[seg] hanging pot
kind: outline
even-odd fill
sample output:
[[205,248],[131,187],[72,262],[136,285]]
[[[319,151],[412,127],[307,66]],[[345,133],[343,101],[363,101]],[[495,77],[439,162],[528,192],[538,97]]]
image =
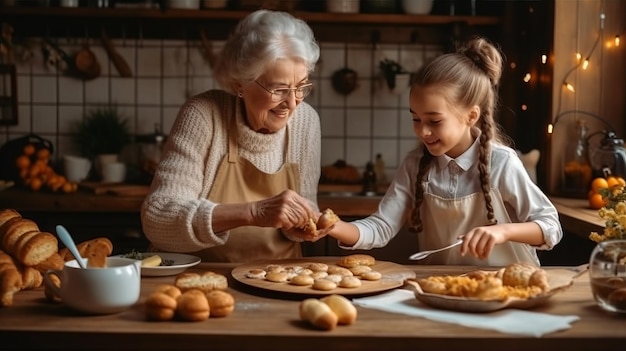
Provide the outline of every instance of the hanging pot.
[[335,72],[332,76],[332,85],[335,90],[339,93],[345,95],[349,94],[355,90],[357,86],[358,76],[357,72],[349,68],[345,67]]
[[74,55],[74,65],[78,76],[86,80],[96,79],[100,74],[101,67],[97,60],[96,56],[89,48],[86,44]]

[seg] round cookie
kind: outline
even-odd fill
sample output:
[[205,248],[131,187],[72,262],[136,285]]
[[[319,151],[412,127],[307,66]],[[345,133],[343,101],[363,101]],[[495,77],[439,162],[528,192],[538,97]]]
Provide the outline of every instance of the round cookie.
[[318,290],[327,291],[335,289],[338,285],[332,281],[325,279],[318,279],[316,280],[315,280],[312,286],[312,288]]
[[289,281],[289,283],[293,285],[304,286],[312,285],[315,281],[314,278],[309,275],[298,274]]
[[329,274],[325,277],[321,279],[332,281],[336,284],[337,284],[342,280],[343,276],[336,274]]
[[282,282],[286,282],[288,281],[290,277],[289,273],[288,273],[284,271],[268,271],[265,277],[266,280],[279,283]]
[[244,275],[248,278],[255,279],[265,279],[266,277],[266,271],[262,269],[251,269]]
[[343,267],[335,266],[329,266],[328,270],[326,271],[330,274],[335,274],[343,276],[351,276],[354,274],[348,269]]
[[361,281],[358,277],[352,276],[344,276],[340,282],[338,284],[339,287],[346,288],[356,288],[361,286],[362,285]]
[[315,271],[310,275],[315,279],[319,279],[324,278],[328,276],[328,273],[325,271]]
[[324,263],[319,262],[309,263],[308,268],[310,269],[314,272],[322,271],[325,272],[328,270],[328,265]]
[[349,269],[355,276],[359,276],[363,274],[364,273],[372,271],[372,268],[369,266],[357,266]]
[[371,271],[369,272],[363,273],[361,276],[360,274],[360,278],[364,280],[373,281],[379,280],[382,278],[382,274],[380,272],[376,271]]

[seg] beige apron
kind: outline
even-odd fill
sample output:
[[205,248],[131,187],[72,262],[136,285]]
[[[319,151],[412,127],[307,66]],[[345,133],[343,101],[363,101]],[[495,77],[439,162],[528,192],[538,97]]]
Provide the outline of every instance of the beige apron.
[[[208,199],[216,203],[236,203],[256,201],[274,196],[287,189],[299,192],[300,188],[299,166],[294,163],[289,163],[288,157],[285,157],[285,163],[278,172],[271,174],[265,173],[254,166],[250,161],[239,157],[238,153],[236,121],[233,117],[227,157],[223,159],[220,165]],[[244,263],[261,260],[292,258],[302,256],[300,244],[287,239],[279,229],[250,226],[245,226],[230,230],[229,238],[225,244],[194,253],[204,261],[221,262],[235,262]],[[289,129],[287,129],[286,147],[289,142]]]
[[[457,240],[458,236],[466,233],[473,228],[485,225],[487,221],[487,211],[485,205],[485,199],[483,193],[476,193],[456,199],[446,199],[425,192],[421,215],[423,223],[423,231],[418,234],[419,251],[434,249],[449,245]],[[486,266],[504,266],[517,262],[525,262],[539,266],[539,259],[533,246],[509,241],[495,246],[487,259],[481,260],[470,254],[461,257],[459,247],[436,253],[419,262],[419,264],[440,264]],[[500,193],[496,188],[490,191],[494,210],[494,214],[498,223],[511,223]]]

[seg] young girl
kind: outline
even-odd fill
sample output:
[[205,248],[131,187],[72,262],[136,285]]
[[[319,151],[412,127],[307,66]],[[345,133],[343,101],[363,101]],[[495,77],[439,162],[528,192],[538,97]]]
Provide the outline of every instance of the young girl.
[[485,39],[476,38],[455,53],[443,55],[423,66],[417,73],[410,92],[410,107],[414,132],[419,140],[419,145],[405,157],[378,208],[377,212],[366,218],[348,223],[340,221],[329,234],[338,240],[343,249],[369,249],[385,246],[398,232],[407,220],[412,228],[418,232],[418,250],[429,250],[446,246],[462,238],[463,242],[460,247],[434,254],[416,263],[502,266],[517,262],[523,262],[540,265],[536,250],[549,250],[561,240],[562,232],[557,211],[547,197],[530,179],[515,151],[505,145],[494,120],[498,82],[502,71],[502,58],[499,51]]

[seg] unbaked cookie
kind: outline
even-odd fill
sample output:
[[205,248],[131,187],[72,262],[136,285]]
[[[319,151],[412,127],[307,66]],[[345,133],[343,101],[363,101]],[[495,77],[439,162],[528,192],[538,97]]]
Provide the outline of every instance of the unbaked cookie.
[[265,270],[261,269],[251,269],[245,274],[247,278],[256,279],[265,279],[266,275],[267,272]]
[[335,266],[329,266],[328,270],[326,271],[330,274],[329,275],[335,274],[343,276],[351,276],[354,274],[348,269],[343,267]]
[[346,288],[356,288],[361,286],[362,285],[361,281],[358,277],[352,276],[344,276],[340,282],[338,284],[339,287]]
[[364,273],[372,271],[372,268],[369,266],[357,266],[349,269],[355,276],[360,276]]
[[298,274],[289,281],[289,283],[293,285],[304,286],[312,285],[314,282],[314,278],[309,275]]
[[290,274],[286,272],[282,271],[268,271],[266,274],[265,279],[272,282],[286,282],[290,279]]
[[317,262],[311,263],[309,263],[308,268],[315,272],[317,272],[321,271],[326,272],[328,269],[328,265],[324,263]]
[[382,274],[380,272],[376,271],[372,271],[364,273],[359,277],[364,280],[374,281],[379,280],[382,278]]
[[318,279],[316,280],[315,280],[312,286],[312,288],[318,290],[327,291],[335,289],[338,285],[332,281],[325,279]]

